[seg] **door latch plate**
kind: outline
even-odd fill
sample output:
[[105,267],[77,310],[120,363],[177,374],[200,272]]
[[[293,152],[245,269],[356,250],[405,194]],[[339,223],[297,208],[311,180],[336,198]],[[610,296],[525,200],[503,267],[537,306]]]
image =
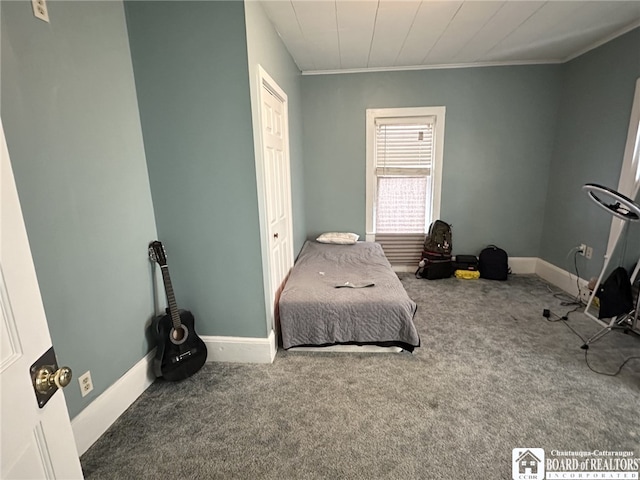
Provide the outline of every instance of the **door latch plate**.
[[30,368],[31,379],[39,408],[43,408],[56,391],[57,391],[58,387],[53,385],[51,389],[43,393],[36,388],[37,381],[36,379],[38,371],[43,367],[49,367],[52,372],[56,372],[58,369],[57,361],[53,347],[52,347],[44,353]]

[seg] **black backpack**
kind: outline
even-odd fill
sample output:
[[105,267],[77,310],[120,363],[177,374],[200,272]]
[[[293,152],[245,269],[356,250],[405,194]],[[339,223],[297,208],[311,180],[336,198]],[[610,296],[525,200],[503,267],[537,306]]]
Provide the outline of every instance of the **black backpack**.
[[508,256],[506,251],[494,245],[490,245],[481,251],[479,257],[479,269],[481,278],[493,280],[507,280],[509,272]]
[[452,230],[450,225],[441,220],[435,220],[430,226],[424,242],[423,248],[425,252],[451,255],[452,249]]

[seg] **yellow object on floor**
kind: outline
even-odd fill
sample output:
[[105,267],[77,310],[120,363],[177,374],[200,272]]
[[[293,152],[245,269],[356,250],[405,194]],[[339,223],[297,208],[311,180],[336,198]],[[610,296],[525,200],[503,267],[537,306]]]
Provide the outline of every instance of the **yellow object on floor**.
[[480,272],[478,271],[462,270],[456,270],[455,272],[455,276],[456,278],[465,279],[476,279],[480,278]]

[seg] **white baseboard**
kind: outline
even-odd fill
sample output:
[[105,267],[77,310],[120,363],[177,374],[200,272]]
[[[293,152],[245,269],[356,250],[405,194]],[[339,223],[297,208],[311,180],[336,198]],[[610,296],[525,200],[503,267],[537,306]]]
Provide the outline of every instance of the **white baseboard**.
[[[536,273],[536,264],[538,259],[535,257],[509,257],[509,265],[513,274],[532,274]],[[418,267],[417,265],[411,266],[402,266],[394,265],[393,269],[396,273],[405,272],[409,272],[414,273]]]
[[207,346],[208,354],[207,361],[212,362],[264,363],[272,363],[275,357],[277,351],[275,334],[273,329],[267,338],[234,337],[224,336],[200,336]]
[[77,415],[73,419],[71,423],[79,456],[84,454],[116,420],[155,380],[155,376],[152,371],[152,361],[155,355],[155,349],[153,349],[120,378]]
[[536,257],[509,257],[508,262],[510,267],[513,274],[532,274],[536,273],[536,266],[539,259]]
[[[155,355],[155,348],[120,378],[77,415],[73,419],[71,423],[79,456],[84,454],[117,419],[155,380],[155,376],[152,371],[152,362]],[[211,336],[200,336],[207,346],[208,351],[207,362],[272,363],[277,351],[274,331],[271,332],[268,338],[258,338]]]
[[581,278],[542,259],[537,258],[535,273],[543,279],[561,289],[574,297],[580,294],[588,294],[589,291],[587,287],[588,281]]

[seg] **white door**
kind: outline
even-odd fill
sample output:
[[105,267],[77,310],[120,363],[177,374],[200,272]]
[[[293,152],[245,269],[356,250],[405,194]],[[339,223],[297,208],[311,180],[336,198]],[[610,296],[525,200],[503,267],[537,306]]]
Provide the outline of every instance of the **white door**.
[[269,245],[270,285],[270,298],[273,302],[274,320],[278,321],[277,301],[293,263],[290,175],[288,133],[287,97],[280,87],[262,70],[260,96],[262,125],[264,188],[266,199],[267,233]]
[[57,390],[43,408],[39,408],[31,381],[30,367],[52,346],[16,189],[3,129],[0,121],[0,301],[0,335],[1,339],[0,362],[0,424],[1,436],[0,479],[71,479],[83,477],[63,392]]

